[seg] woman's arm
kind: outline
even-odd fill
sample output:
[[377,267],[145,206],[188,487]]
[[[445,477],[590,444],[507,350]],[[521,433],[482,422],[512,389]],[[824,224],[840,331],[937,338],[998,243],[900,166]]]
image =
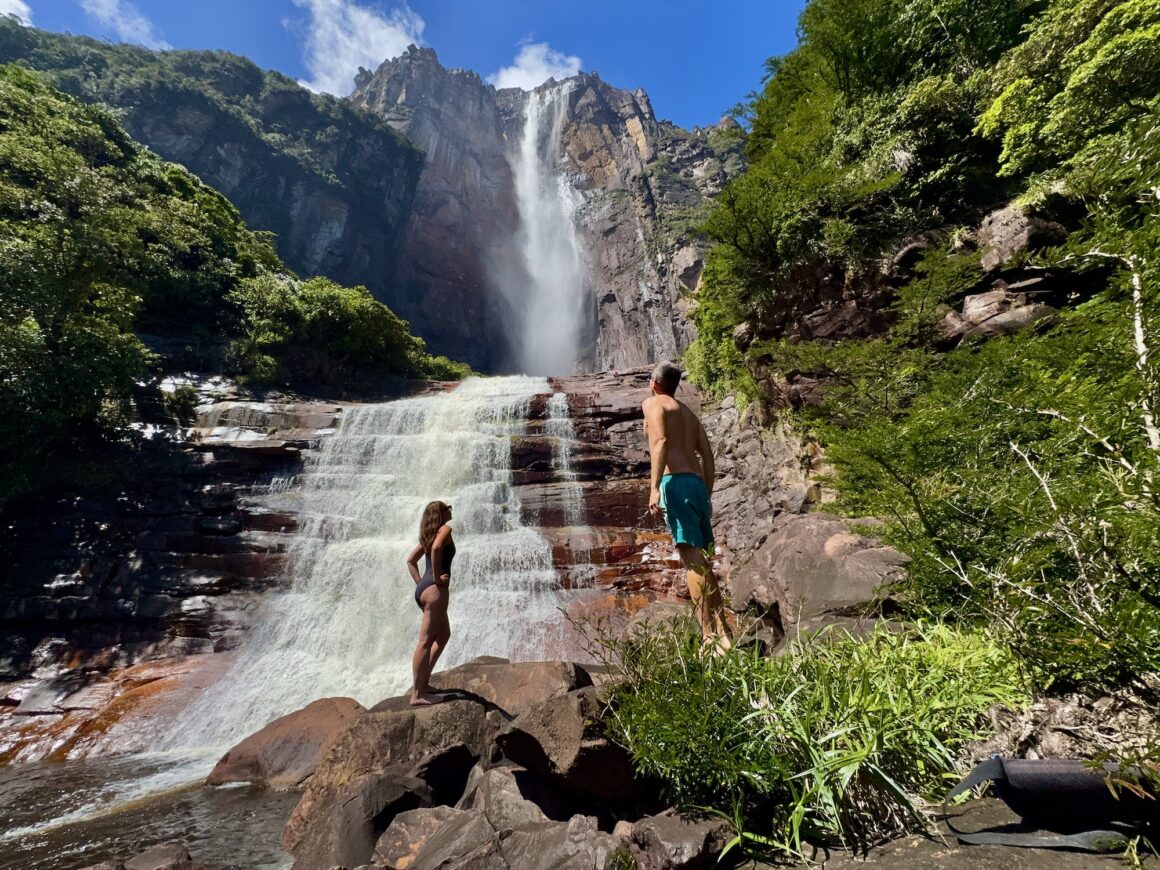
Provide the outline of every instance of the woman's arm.
[[409,554],[406,561],[408,570],[414,581],[417,585],[421,580],[421,576],[418,567],[418,563],[423,554],[423,549],[421,544],[416,544],[415,548]]
[[451,534],[451,527],[445,524],[438,531],[431,548],[431,554],[432,574],[438,584],[445,585],[450,581],[449,574],[444,572],[442,555],[443,547],[450,538]]

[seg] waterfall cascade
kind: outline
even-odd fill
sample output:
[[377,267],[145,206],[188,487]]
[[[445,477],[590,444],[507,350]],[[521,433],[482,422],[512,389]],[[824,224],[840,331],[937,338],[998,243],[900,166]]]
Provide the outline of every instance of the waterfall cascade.
[[574,82],[568,82],[529,93],[519,150],[510,156],[513,171],[520,224],[517,240],[527,285],[507,290],[520,319],[515,342],[518,368],[530,374],[557,375],[573,373],[579,361],[588,305],[586,269],[575,233],[574,215],[584,200],[559,167],[561,132]]
[[450,612],[454,636],[438,666],[441,670],[482,654],[539,660],[557,654],[567,628],[558,610],[561,594],[548,543],[533,529],[522,525],[510,473],[511,438],[522,431],[531,398],[551,392],[544,379],[519,376],[469,380],[451,392],[347,410],[336,434],[327,438],[297,480],[271,495],[271,501],[290,500],[299,516],[300,529],[288,555],[292,587],[270,595],[235,667],[179,720],[168,742],[177,747],[191,734],[202,744],[237,739],[274,718],[323,696],[346,695],[368,705],[406,690],[411,683],[410,662],[420,615],[404,560],[416,541],[420,514],[427,501],[438,499],[452,504],[458,554],[454,564]]
[[571,447],[576,437],[575,430],[570,416],[566,393],[558,392],[552,395],[548,403],[548,417],[545,427],[546,434],[553,439],[553,466],[565,484],[564,520],[568,526],[579,526],[584,524],[583,492],[579,484],[578,476],[571,466]]

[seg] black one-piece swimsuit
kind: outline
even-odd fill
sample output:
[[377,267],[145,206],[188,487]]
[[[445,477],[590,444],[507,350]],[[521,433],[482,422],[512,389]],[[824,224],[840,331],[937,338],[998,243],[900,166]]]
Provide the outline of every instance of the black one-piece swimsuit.
[[[421,580],[415,587],[415,600],[420,609],[424,608],[420,597],[424,591],[436,583],[436,578],[434,578],[430,553],[425,555],[425,570]],[[451,567],[456,551],[454,541],[448,541],[442,550],[443,562],[443,574],[450,575]]]

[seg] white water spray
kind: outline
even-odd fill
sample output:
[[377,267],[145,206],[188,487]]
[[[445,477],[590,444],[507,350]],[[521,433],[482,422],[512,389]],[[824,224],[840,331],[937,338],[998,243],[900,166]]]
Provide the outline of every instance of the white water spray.
[[181,717],[167,743],[172,746],[226,742],[240,738],[277,717],[325,696],[350,696],[367,705],[404,692],[411,684],[410,661],[420,619],[404,560],[417,539],[419,518],[426,502],[438,499],[452,504],[457,555],[453,564],[450,612],[453,637],[439,666],[441,670],[483,654],[526,660],[558,657],[567,629],[558,608],[562,601],[548,543],[533,529],[521,525],[519,504],[511,489],[511,437],[523,431],[529,400],[551,390],[544,379],[525,377],[468,380],[452,392],[347,410],[337,433],[326,440],[282,498],[294,501],[301,526],[288,555],[292,588],[271,595],[235,666]]
[[525,288],[506,288],[521,317],[516,342],[517,364],[525,373],[549,375],[571,374],[578,365],[586,304],[586,272],[576,236],[573,218],[583,199],[559,167],[560,139],[572,83],[565,84],[529,93],[520,148],[511,158],[520,223],[517,239],[527,281]]

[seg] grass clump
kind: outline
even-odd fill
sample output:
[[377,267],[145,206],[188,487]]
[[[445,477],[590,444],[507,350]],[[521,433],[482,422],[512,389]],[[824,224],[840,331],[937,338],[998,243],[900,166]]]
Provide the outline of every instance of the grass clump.
[[943,793],[965,742],[983,735],[984,713],[993,704],[1020,705],[1027,699],[1016,660],[981,633],[922,623],[902,634],[879,628],[862,640],[836,629],[795,640],[781,656],[767,658],[751,648],[719,658],[701,656],[699,635],[690,621],[623,641],[602,637],[600,642],[619,678],[608,712],[610,731],[631,753],[641,773],[658,778],[670,799],[683,809],[708,808],[731,818],[740,836],[733,842],[749,851],[803,854],[806,844],[838,843],[861,848],[902,832],[923,820],[922,802]]

